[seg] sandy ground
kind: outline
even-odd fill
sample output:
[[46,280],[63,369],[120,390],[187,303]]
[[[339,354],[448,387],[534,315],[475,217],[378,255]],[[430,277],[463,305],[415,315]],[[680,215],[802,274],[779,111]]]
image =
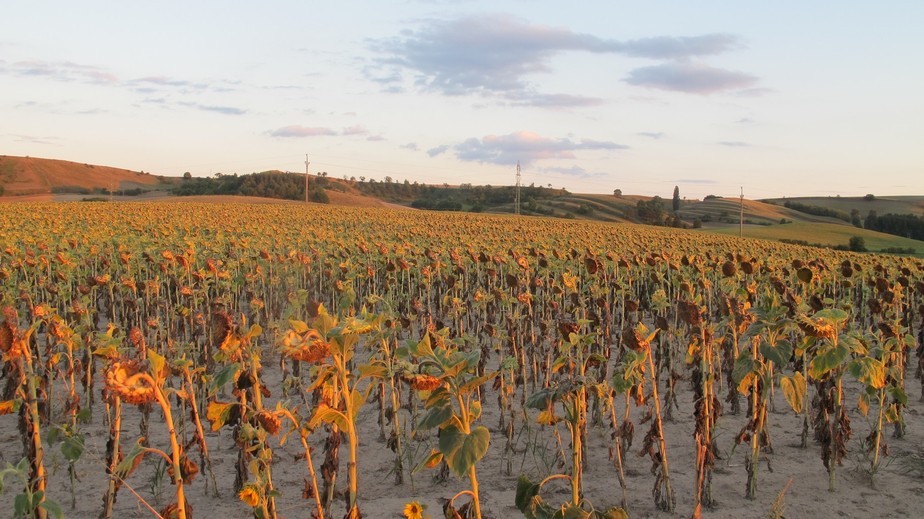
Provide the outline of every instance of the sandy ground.
[[[838,491],[827,491],[828,479],[816,444],[799,449],[800,417],[794,415],[779,395],[769,421],[774,450],[760,466],[758,499],[745,500],[745,445],[732,454],[733,439],[745,421],[744,415],[720,417],[718,441],[722,455],[713,478],[713,494],[719,504],[703,512],[704,518],[765,518],[789,480],[793,481],[784,498],[787,517],[853,517],[917,517],[924,506],[924,474],[906,471],[913,456],[918,456],[918,467],[924,466],[924,405],[920,401],[919,383],[910,376],[910,402],[906,410],[907,436],[899,440],[886,436],[890,452],[872,483],[865,471],[860,442],[870,431],[870,422],[854,410],[851,414],[853,433],[848,457],[838,471]],[[441,517],[441,502],[469,485],[454,476],[441,483],[434,481],[436,470],[423,470],[396,486],[392,469],[394,456],[379,436],[378,404],[370,401],[360,415],[359,496],[361,510],[366,518],[400,518],[404,504],[415,499],[427,505],[432,518]],[[485,516],[497,519],[521,517],[514,505],[517,474],[526,473],[534,479],[567,470],[569,463],[560,464],[556,458],[557,446],[548,427],[516,423],[515,452],[507,462],[504,454],[505,436],[498,428],[497,396],[488,392],[482,422],[491,429],[491,449],[477,467]],[[674,515],[657,511],[650,493],[654,482],[648,458],[637,457],[647,425],[636,425],[634,445],[626,457],[630,518],[690,516],[693,506],[694,472],[692,402],[688,382],[682,380],[675,420],[665,424],[669,459],[677,506]],[[67,466],[57,446],[47,446],[47,467],[50,473],[49,495],[63,505],[66,517],[93,518],[101,512],[105,481],[105,409],[97,397],[91,423],[83,426],[87,450],[77,464],[76,503],[71,509]],[[202,474],[187,488],[187,495],[196,517],[250,518],[250,511],[232,492],[236,451],[229,428],[206,434],[220,495],[216,497]],[[277,437],[270,443],[274,450],[273,477],[282,495],[277,501],[280,518],[311,518],[312,502],[301,497],[307,472],[299,444],[294,438],[280,448]],[[584,497],[600,508],[617,505],[620,492],[614,465],[608,458],[611,444],[609,427],[600,426],[589,429]],[[118,495],[115,518],[147,518],[156,516],[139,503],[142,498],[158,509],[172,501],[173,488],[168,477],[156,478],[153,459],[148,459],[126,481],[138,495],[123,487]],[[16,463],[22,455],[16,415],[0,416],[0,461]],[[127,451],[139,436],[139,410],[128,405],[123,414],[123,448]],[[274,393],[265,404],[270,408],[281,395],[279,363],[265,358],[264,379]],[[416,464],[435,446],[435,435],[427,433],[405,443]],[[151,445],[165,449],[169,446],[159,411],[152,411]],[[560,503],[567,499],[567,488],[562,481],[548,485],[542,494],[547,502]],[[322,462],[324,431],[318,431],[311,437],[316,471]],[[0,510],[9,510],[17,485],[11,479],[0,499]],[[347,442],[343,443],[338,490],[346,485]],[[847,402],[856,402],[857,388],[848,386]],[[342,517],[345,510],[339,498],[332,517]],[[633,418],[637,420],[643,410],[633,408]],[[565,450],[568,446],[567,434],[562,427]],[[408,411],[401,410],[402,420],[409,420]],[[181,434],[190,424],[179,424]]]

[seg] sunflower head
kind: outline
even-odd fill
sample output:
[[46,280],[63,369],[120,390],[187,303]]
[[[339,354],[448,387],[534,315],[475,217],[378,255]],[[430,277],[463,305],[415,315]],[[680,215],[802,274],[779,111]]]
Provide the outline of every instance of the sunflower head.
[[109,393],[118,396],[126,403],[140,405],[152,402],[155,398],[155,388],[147,384],[141,375],[144,373],[137,361],[131,360],[118,360],[111,364],[105,373],[106,388]]
[[403,514],[406,519],[423,519],[423,512],[424,508],[420,503],[416,501],[408,502],[404,507]]
[[281,421],[279,417],[276,413],[266,410],[262,410],[255,415],[255,419],[265,431],[271,435],[276,435],[279,431],[281,427]]
[[259,505],[260,499],[260,494],[257,488],[253,485],[245,485],[242,489],[238,494],[239,499],[246,504],[251,507],[255,507]]
[[414,389],[420,391],[431,391],[441,386],[444,383],[440,379],[431,375],[421,374],[408,374],[403,377],[403,380],[409,384]]
[[310,364],[316,364],[326,358],[330,352],[330,343],[324,340],[318,332],[314,330],[310,330],[303,336],[290,331],[284,339],[282,353],[286,356],[292,359]]

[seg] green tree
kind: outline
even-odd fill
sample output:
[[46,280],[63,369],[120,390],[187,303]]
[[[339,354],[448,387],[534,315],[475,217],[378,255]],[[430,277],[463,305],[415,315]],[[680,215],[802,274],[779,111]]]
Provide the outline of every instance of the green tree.
[[673,193],[672,205],[672,209],[675,213],[680,207],[680,196],[679,187],[675,186]]
[[860,211],[855,208],[851,210],[850,218],[851,224],[857,227],[863,227],[862,221],[860,215]]
[[867,251],[865,244],[865,238],[858,236],[852,236],[849,241],[849,250],[856,252],[863,252]]

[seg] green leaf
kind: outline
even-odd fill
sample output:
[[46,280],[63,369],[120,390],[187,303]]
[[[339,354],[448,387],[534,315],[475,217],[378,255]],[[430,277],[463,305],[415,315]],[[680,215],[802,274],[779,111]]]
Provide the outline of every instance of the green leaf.
[[211,393],[219,389],[234,379],[239,371],[241,367],[240,363],[234,363],[225,366],[213,376],[213,378],[209,386],[209,392]]
[[137,467],[141,460],[148,451],[141,445],[141,439],[139,439],[130,451],[116,467],[115,470],[115,475],[121,479],[126,479]]
[[470,416],[470,420],[473,421],[477,420],[481,417],[482,413],[482,406],[480,401],[475,400],[471,403],[469,411]]
[[460,386],[459,391],[460,393],[465,394],[475,390],[476,388],[489,381],[494,379],[497,375],[497,372],[491,372],[479,377],[473,378]]
[[247,334],[248,339],[249,338],[253,338],[257,337],[262,334],[263,331],[261,326],[260,325],[256,323],[252,325]]
[[65,516],[59,504],[54,501],[49,499],[45,499],[39,506],[58,519],[61,519]]
[[328,406],[319,406],[310,420],[307,425],[309,429],[314,429],[321,423],[331,423],[343,430],[347,430],[347,417],[342,413]]
[[843,346],[839,345],[830,347],[816,355],[811,361],[809,367],[809,373],[812,378],[817,380],[822,378],[844,364],[849,355],[849,350]]
[[837,324],[846,321],[849,315],[845,310],[830,308],[828,309],[824,309],[813,314],[812,313],[812,318],[817,319],[822,319],[831,323],[829,324]]
[[518,476],[515,499],[515,503],[518,510],[525,513],[531,502],[533,497],[537,495],[539,491],[539,485],[533,482],[525,475]]
[[774,344],[772,345],[765,341],[761,341],[759,349],[761,355],[772,362],[778,367],[783,367],[788,364],[793,352],[793,346],[788,340],[779,340]]
[[80,458],[84,450],[84,438],[82,434],[74,434],[67,437],[61,445],[61,451],[65,458],[70,462],[75,462]]
[[740,356],[735,362],[732,373],[733,380],[736,385],[741,383],[741,382],[747,375],[755,372],[758,364],[749,355],[747,351],[742,351]]
[[309,331],[309,326],[305,322],[298,320],[289,320],[290,328],[294,331],[299,334],[304,334]]
[[629,519],[628,513],[622,508],[611,508],[603,512],[596,512],[595,515],[600,519]]
[[801,372],[797,372],[791,377],[783,376],[780,380],[780,386],[787,401],[792,409],[797,413],[801,413],[803,409],[807,385],[804,377]]
[[885,368],[881,360],[869,357],[859,357],[848,362],[848,371],[860,382],[868,387],[875,389],[880,389],[885,387],[886,383]]
[[417,357],[432,357],[434,354],[433,350],[430,344],[429,335],[425,334],[423,338],[418,342],[408,341],[407,346],[410,354]]
[[555,396],[555,392],[549,388],[545,389],[542,389],[531,395],[527,399],[525,403],[526,407],[539,410],[545,410],[553,400]]
[[28,517],[32,515],[32,506],[27,494],[23,493],[15,496],[14,501],[14,517]]
[[462,477],[466,476],[470,468],[482,458],[488,450],[490,433],[484,426],[477,427],[468,435],[454,426],[449,426],[441,430],[439,442],[439,447],[447,464],[457,476]]
[[359,380],[370,377],[373,378],[384,378],[388,373],[386,365],[365,364],[358,367]]
[[907,406],[908,398],[906,392],[900,387],[891,387],[887,389],[888,393],[893,400],[902,406]]
[[164,381],[169,374],[169,369],[165,357],[159,354],[152,349],[147,349],[147,355],[150,366],[150,370],[153,378],[159,382]]
[[227,403],[213,401],[208,403],[206,411],[206,418],[211,424],[211,429],[214,433],[226,425],[232,422],[236,422],[240,414],[240,404],[235,402]]
[[571,503],[565,508],[561,510],[560,514],[556,513],[556,517],[560,517],[563,519],[587,519],[591,517],[591,513],[584,510],[579,506],[575,504]]
[[443,454],[437,450],[433,450],[427,458],[413,469],[411,473],[414,474],[425,468],[433,468],[443,460]]

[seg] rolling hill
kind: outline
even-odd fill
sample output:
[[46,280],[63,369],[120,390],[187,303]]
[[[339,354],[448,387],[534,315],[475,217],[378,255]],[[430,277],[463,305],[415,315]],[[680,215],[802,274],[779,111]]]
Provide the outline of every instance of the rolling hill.
[[[870,212],[924,215],[924,196],[862,197],[809,197],[743,201],[743,236],[832,247],[846,247],[852,238],[862,238],[868,250],[913,250],[916,255],[924,256],[924,242],[855,227],[842,218],[854,211],[864,216]],[[70,201],[105,195],[117,200],[242,201],[265,203],[297,203],[301,200],[256,197],[226,192],[190,193],[198,196],[175,196],[173,190],[184,186],[184,179],[111,167],[29,157],[0,156],[0,200],[44,199]],[[516,213],[512,186],[435,186],[401,183],[343,180],[325,175],[321,177],[311,176],[312,185],[321,189],[332,205],[375,207],[417,207],[506,214]],[[638,205],[654,203],[652,197],[631,195],[579,194],[530,186],[521,201],[521,215],[636,223],[643,221]],[[741,199],[709,196],[704,200],[684,200],[676,213],[670,212],[670,199],[662,200],[660,217],[677,225],[697,228],[701,232],[738,235],[742,208]],[[839,217],[813,214],[783,206],[787,201],[836,213]],[[275,172],[261,172],[301,187],[304,175]],[[418,205],[429,196],[429,205]],[[204,179],[192,179],[196,183],[208,182]]]
[[145,191],[161,189],[170,184],[174,179],[131,170],[59,160],[28,157],[0,156],[0,185],[5,196],[40,195],[47,195],[69,191],[74,192],[101,190],[123,191],[130,190],[140,190]]

